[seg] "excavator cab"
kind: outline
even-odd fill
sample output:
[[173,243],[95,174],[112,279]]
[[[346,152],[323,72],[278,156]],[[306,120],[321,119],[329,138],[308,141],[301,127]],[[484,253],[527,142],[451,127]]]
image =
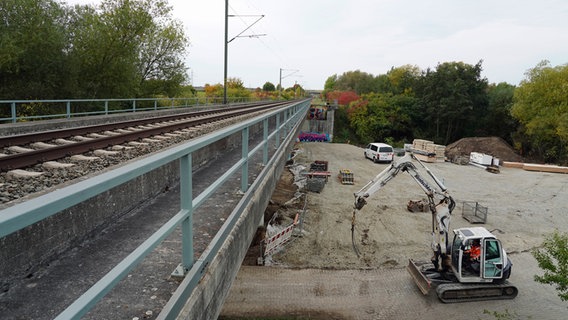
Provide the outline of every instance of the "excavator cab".
[[479,227],[473,228],[463,228],[454,230],[454,238],[451,249],[452,265],[452,270],[459,282],[466,283],[482,283],[501,282],[507,279],[509,274],[505,272],[505,268],[509,262],[503,249],[500,241],[492,234],[484,228]]
[[[427,262],[419,262],[409,259],[408,270],[420,290],[424,294],[428,294],[431,289],[435,287],[438,298],[445,303],[491,300],[512,299],[518,295],[518,289],[506,281],[510,275],[512,265],[500,243],[491,232],[482,227],[455,229],[453,241],[447,249],[450,253],[451,261],[451,272],[440,272],[435,268],[431,268]],[[476,242],[479,246],[479,251],[472,250]]]

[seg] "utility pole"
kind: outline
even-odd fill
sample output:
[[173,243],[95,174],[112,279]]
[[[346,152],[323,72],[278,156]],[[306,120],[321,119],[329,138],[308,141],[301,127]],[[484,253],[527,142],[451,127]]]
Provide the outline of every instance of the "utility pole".
[[227,81],[228,59],[228,14],[229,0],[225,0],[225,26],[224,47],[224,84],[223,89],[224,87],[224,93],[223,104],[227,104]]
[[259,17],[257,20],[246,28],[236,36],[229,40],[228,39],[228,17],[235,17],[235,15],[228,15],[229,4],[229,0],[225,0],[225,26],[224,47],[224,91],[223,104],[227,104],[228,101],[227,96],[227,88],[228,66],[228,44],[237,38],[242,37],[256,38],[260,36],[264,36],[267,34],[256,34],[241,36],[241,35],[264,17],[264,15],[254,15],[254,17]]
[[[280,68],[279,81],[279,96],[281,96],[282,88],[282,84],[281,86],[282,79],[290,76],[298,72],[299,72],[299,70],[293,69],[284,69]],[[283,77],[282,75],[282,71],[290,71],[292,72],[288,74]]]

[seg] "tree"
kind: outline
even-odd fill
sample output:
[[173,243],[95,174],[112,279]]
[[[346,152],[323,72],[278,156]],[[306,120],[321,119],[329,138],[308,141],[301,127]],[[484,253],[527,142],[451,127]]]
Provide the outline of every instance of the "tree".
[[400,94],[410,90],[412,91],[416,83],[419,79],[421,74],[421,70],[418,66],[408,65],[404,65],[395,69],[394,66],[386,75],[388,79],[390,92],[394,94]]
[[349,71],[344,73],[336,79],[333,88],[334,90],[347,91],[354,91],[359,95],[367,93],[375,92],[374,83],[375,85],[375,79],[373,75],[363,72],[359,70]]
[[515,86],[504,82],[497,84],[492,84],[488,86],[488,109],[483,118],[479,119],[485,126],[477,128],[476,136],[497,136],[502,138],[509,143],[513,145],[513,133],[517,131],[518,123],[511,115],[511,109],[513,105],[513,99],[515,88]]
[[335,89],[335,85],[337,80],[337,75],[335,74],[326,79],[324,86],[324,90],[326,91],[330,91]]
[[[154,23],[145,34],[145,38],[141,44],[138,66],[139,70],[141,91],[143,96],[148,96],[154,94],[161,93],[171,96],[177,95],[181,90],[181,85],[186,79],[186,69],[183,59],[188,41],[183,32],[181,24],[177,21],[168,19],[168,22],[155,21]],[[169,18],[171,7],[164,10],[163,15]],[[150,83],[154,85],[147,88]],[[160,87],[155,87],[157,83]]]
[[61,90],[66,87],[68,65],[65,53],[69,50],[65,28],[66,15],[64,9],[56,2],[52,0],[1,0],[0,5],[0,99],[15,99],[60,98],[62,94]]
[[185,80],[185,68],[182,58],[187,42],[180,24],[171,18],[171,9],[165,0],[140,0],[136,1],[124,0],[104,0],[98,7],[76,6],[72,27],[72,54],[76,79],[79,84],[81,97],[114,97],[137,96],[141,94],[151,94],[155,89],[160,94],[175,94],[181,90],[181,85]]
[[223,90],[223,85],[221,84],[209,85],[211,84],[205,84],[204,88],[205,94],[208,98],[217,97],[222,97],[224,93]]
[[237,78],[228,78],[227,81],[227,95],[228,97],[237,98],[247,98],[251,96],[251,92],[247,89],[244,87],[244,83],[241,79]]
[[276,90],[275,85],[270,82],[266,82],[263,86],[262,89],[263,91],[268,92],[272,92]]
[[535,281],[546,284],[555,285],[558,295],[563,301],[568,301],[568,234],[561,234],[557,231],[546,237],[541,249],[535,249],[532,253],[538,263],[538,266],[544,271],[544,275],[535,275],[534,277]]
[[526,77],[515,91],[514,98],[514,104],[511,110],[512,115],[521,123],[521,132],[530,138],[530,150],[537,156],[548,162],[568,162],[568,89],[568,65],[551,67],[549,61],[542,61],[534,68],[526,72]]
[[420,105],[426,117],[428,136],[439,143],[446,144],[462,137],[474,135],[477,129],[484,125],[476,119],[481,119],[486,112],[488,104],[487,95],[487,79],[481,77],[482,61],[473,66],[462,62],[448,62],[437,65],[436,70],[426,70],[417,86],[420,99]]
[[359,95],[358,95],[353,91],[333,91],[327,93],[326,98],[327,102],[332,102],[337,101],[338,104],[343,106],[347,106],[352,102],[360,99]]
[[413,104],[413,100],[399,95],[370,93],[372,94],[362,95],[361,99],[350,104],[348,111],[348,117],[350,126],[358,138],[359,142],[364,143],[375,141],[398,141],[405,140],[412,136],[412,131],[411,120],[408,114],[405,110],[408,103]]

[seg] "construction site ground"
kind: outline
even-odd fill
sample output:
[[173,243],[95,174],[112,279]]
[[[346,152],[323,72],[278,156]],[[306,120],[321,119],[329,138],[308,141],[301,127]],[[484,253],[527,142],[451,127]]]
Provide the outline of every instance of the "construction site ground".
[[[513,263],[513,268],[510,280],[520,291],[516,299],[448,304],[441,303],[433,292],[426,296],[421,293],[405,269],[409,259],[428,261],[431,256],[431,214],[427,212],[411,212],[407,210],[407,201],[426,199],[425,194],[408,174],[401,173],[376,194],[372,195],[356,219],[355,241],[361,253],[360,258],[353,252],[351,236],[351,223],[354,194],[389,164],[375,164],[364,157],[362,148],[346,144],[318,143],[298,143],[293,166],[303,165],[308,169],[313,161],[327,161],[330,175],[321,193],[303,191],[307,198],[305,215],[301,225],[296,226],[297,236],[262,266],[255,265],[260,249],[254,245],[232,286],[219,319],[490,319],[565,319],[568,312],[568,303],[560,300],[554,287],[534,282],[534,275],[542,273],[530,252],[542,244],[545,236],[555,230],[568,233],[568,174],[532,172],[514,168],[500,168],[500,173],[490,173],[478,167],[444,162],[426,164],[435,175],[442,180],[457,203],[453,213],[450,228],[481,226],[493,231],[503,243]],[[304,206],[303,196],[291,201],[297,190],[294,180],[302,176],[285,171],[266,214],[277,212],[281,225],[286,226]],[[472,201],[489,208],[486,224],[471,224],[462,217],[463,204]],[[354,174],[354,185],[342,184],[338,178],[338,172],[346,168]]]

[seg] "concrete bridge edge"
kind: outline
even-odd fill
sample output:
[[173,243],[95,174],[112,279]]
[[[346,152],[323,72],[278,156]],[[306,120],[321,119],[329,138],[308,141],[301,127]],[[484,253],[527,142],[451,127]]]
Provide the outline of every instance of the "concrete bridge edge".
[[[291,153],[298,135],[302,126],[303,121],[299,121],[293,132],[283,143],[286,147],[278,154],[273,166],[263,169],[270,170],[255,192],[251,200],[247,203],[244,210],[245,214],[239,218],[236,225],[216,256],[211,263],[200,281],[200,285],[196,288],[187,301],[176,319],[215,319],[219,316],[224,302],[228,295],[231,285],[237,274],[255,234],[272,194],[283,171],[288,157]],[[170,300],[174,300],[183,286],[188,284],[187,277],[181,284]],[[166,315],[160,314],[166,318],[173,318]]]

